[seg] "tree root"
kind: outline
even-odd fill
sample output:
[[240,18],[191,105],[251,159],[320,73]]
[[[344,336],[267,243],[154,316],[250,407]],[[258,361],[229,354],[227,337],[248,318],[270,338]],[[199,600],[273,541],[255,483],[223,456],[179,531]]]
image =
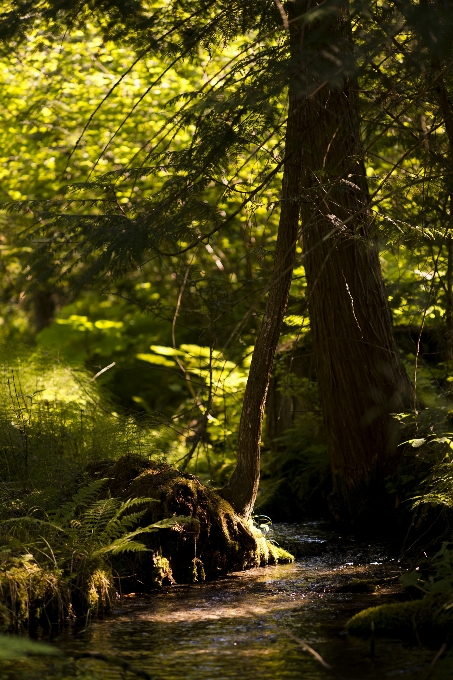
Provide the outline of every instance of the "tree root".
[[145,514],[140,520],[140,525],[144,526],[175,515],[189,517],[193,521],[151,534],[143,534],[142,539],[149,551],[118,558],[118,563],[115,567],[120,576],[125,576],[123,590],[139,589],[143,590],[173,583],[192,583],[214,578],[228,572],[272,564],[292,562],[293,558],[290,554],[266,540],[265,536],[252,522],[237,515],[229,503],[218,495],[215,490],[205,486],[193,475],[181,472],[167,464],[159,464],[135,455],[126,455],[115,461],[106,461],[90,464],[85,471],[90,478],[107,478],[106,490],[114,497],[129,498],[147,497],[155,500],[149,504]]

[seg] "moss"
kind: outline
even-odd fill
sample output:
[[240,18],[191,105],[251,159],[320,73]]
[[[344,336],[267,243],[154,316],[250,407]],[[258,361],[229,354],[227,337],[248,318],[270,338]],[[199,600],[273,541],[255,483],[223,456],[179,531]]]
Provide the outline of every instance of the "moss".
[[113,577],[111,571],[101,567],[93,570],[89,575],[83,588],[83,594],[86,599],[89,612],[95,614],[102,613],[110,610],[115,596],[115,591],[113,585]]
[[46,628],[61,624],[69,618],[84,617],[88,615],[105,613],[110,610],[115,598],[114,580],[111,570],[104,565],[86,567],[78,573],[74,572],[72,578],[58,569],[51,570],[40,567],[29,555],[8,556],[0,569],[0,631],[18,632],[22,630],[33,630],[38,624]]
[[279,564],[290,563],[294,561],[294,556],[282,548],[266,539],[265,534],[250,520],[248,524],[249,529],[255,539],[257,548],[257,561],[256,566],[262,566]]
[[361,635],[370,635],[373,629],[375,634],[390,637],[414,638],[427,643],[436,640],[440,634],[445,638],[451,637],[453,629],[453,610],[444,608],[440,603],[426,599],[378,606],[366,609],[355,615],[347,624],[348,629],[352,634]]
[[161,587],[175,583],[170,565],[169,560],[161,555],[154,555],[153,559],[152,561],[153,565],[151,569],[151,577],[153,584],[157,587]]
[[206,576],[203,563],[199,558],[193,558],[189,576],[189,580],[193,583],[202,582],[206,580]]
[[52,571],[41,568],[33,559],[31,555],[15,555],[9,554],[4,556],[3,562],[0,566],[0,628],[5,631],[18,631],[25,628],[31,629],[34,624],[44,618],[51,619],[61,619],[65,613],[70,610],[70,595],[68,584],[60,570],[56,569]]
[[353,593],[373,593],[379,590],[379,584],[376,579],[353,579],[346,584],[339,586],[336,590],[336,592]]
[[111,609],[116,593],[115,578],[119,578],[121,592],[141,591],[177,583],[198,583],[228,571],[293,561],[289,553],[267,541],[264,535],[253,523],[238,516],[230,505],[213,490],[204,486],[195,476],[182,473],[169,465],[155,464],[146,459],[129,455],[115,461],[107,461],[90,465],[78,481],[79,486],[86,487],[87,479],[109,479],[108,485],[95,484],[96,492],[101,497],[156,499],[149,502],[139,522],[143,527],[173,516],[190,518],[183,524],[174,524],[169,528],[139,536],[146,545],[147,551],[109,556],[109,560],[72,549],[64,559],[43,568],[32,555],[24,555],[17,552],[22,547],[8,548],[0,553],[0,630],[17,631],[32,628],[39,624],[49,628],[69,618],[75,619],[107,612]]
[[[127,455],[113,462],[102,462],[88,466],[87,473],[92,478],[109,478],[107,490],[113,497],[133,498],[144,497],[153,498],[140,522],[143,526],[175,515],[193,518],[191,523],[142,536],[151,552],[138,554],[132,558],[138,579],[150,588],[155,584],[153,565],[149,555],[157,554],[168,560],[172,576],[177,583],[197,582],[204,578],[211,579],[225,572],[278,563],[292,561],[292,556],[268,542],[262,532],[253,525],[236,514],[230,504],[213,489],[205,486],[194,475],[183,473],[170,465],[157,463],[132,455]],[[129,581],[128,587],[134,589],[135,585]]]
[[269,550],[270,555],[272,559],[268,563],[281,564],[286,564],[294,562],[294,556],[287,551],[280,547],[268,542]]

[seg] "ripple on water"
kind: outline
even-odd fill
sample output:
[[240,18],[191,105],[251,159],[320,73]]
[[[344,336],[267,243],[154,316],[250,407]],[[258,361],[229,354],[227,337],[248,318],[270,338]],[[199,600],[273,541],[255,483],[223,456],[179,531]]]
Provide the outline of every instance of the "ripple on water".
[[[297,641],[294,636],[308,643],[344,678],[351,680],[380,680],[401,675],[405,678],[415,678],[433,657],[432,651],[415,648],[396,640],[376,640],[373,656],[369,640],[351,637],[345,633],[345,622],[361,608],[396,599],[397,595],[398,562],[392,559],[385,545],[360,543],[337,535],[322,522],[274,525],[271,537],[297,554],[298,558],[294,564],[261,568],[235,574],[215,582],[191,586],[177,586],[146,599],[127,599],[112,617],[93,623],[85,632],[67,637],[58,644],[69,654],[88,650],[122,658],[138,669],[147,671],[155,680],[256,680],[315,680],[329,677],[325,670]],[[80,673],[89,673],[82,677],[112,679],[124,677],[123,672],[99,661],[90,660],[76,663]],[[365,578],[380,581],[380,587],[374,594],[346,592],[351,581]]]

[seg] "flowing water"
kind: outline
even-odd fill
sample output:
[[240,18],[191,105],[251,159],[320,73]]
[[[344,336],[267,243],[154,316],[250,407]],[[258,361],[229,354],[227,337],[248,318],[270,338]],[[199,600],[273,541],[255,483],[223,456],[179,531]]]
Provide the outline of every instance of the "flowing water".
[[[148,597],[128,597],[119,603],[114,615],[93,623],[84,631],[62,637],[57,643],[69,656],[98,653],[106,658],[79,658],[65,677],[74,677],[110,679],[134,678],[131,668],[147,673],[154,680],[297,680],[315,680],[335,676],[350,680],[381,680],[385,678],[424,678],[435,652],[396,640],[363,638],[347,635],[346,621],[362,608],[396,600],[399,596],[398,579],[400,568],[397,559],[391,557],[384,545],[362,543],[340,537],[319,523],[306,523],[297,525],[274,525],[273,538],[297,554],[297,561],[293,564],[261,568],[234,574],[215,582],[186,586],[175,586]],[[373,580],[378,586],[374,592],[360,593],[366,586],[360,579]],[[123,663],[123,668],[113,665],[106,657],[113,657]],[[332,673],[321,664],[323,660],[334,668]],[[307,643],[322,659],[303,647]]]

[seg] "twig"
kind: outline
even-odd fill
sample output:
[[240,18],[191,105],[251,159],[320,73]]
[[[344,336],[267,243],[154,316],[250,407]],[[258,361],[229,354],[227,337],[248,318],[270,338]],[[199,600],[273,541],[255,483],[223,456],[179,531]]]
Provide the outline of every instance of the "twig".
[[287,15],[280,1],[281,0],[274,0],[277,7],[280,13],[282,20],[283,26],[286,31],[289,31],[289,24]]
[[430,665],[430,667],[428,673],[425,678],[425,680],[427,680],[431,677],[434,667],[438,661],[445,651],[447,646],[448,645],[444,642],[436,654],[433,660]]
[[108,370],[116,365],[116,362],[112,362],[112,363],[105,367],[99,371],[91,378],[90,382],[92,382],[96,380],[99,376]]
[[278,628],[278,631],[284,634],[288,637],[295,641],[299,646],[313,656],[314,659],[320,663],[322,667],[333,675],[338,680],[342,680],[341,677],[330,664],[327,663],[320,654],[303,640],[294,635],[293,633],[285,629]]
[[172,322],[172,338],[173,348],[175,352],[174,357],[188,384],[189,391],[191,392],[195,404],[197,404],[198,397],[197,396],[191,382],[191,376],[182,362],[179,357],[176,345],[175,328],[177,319],[179,312],[182,299],[187,282],[190,270],[190,268],[196,253],[192,256],[192,260],[187,269],[184,278],[178,297]]

